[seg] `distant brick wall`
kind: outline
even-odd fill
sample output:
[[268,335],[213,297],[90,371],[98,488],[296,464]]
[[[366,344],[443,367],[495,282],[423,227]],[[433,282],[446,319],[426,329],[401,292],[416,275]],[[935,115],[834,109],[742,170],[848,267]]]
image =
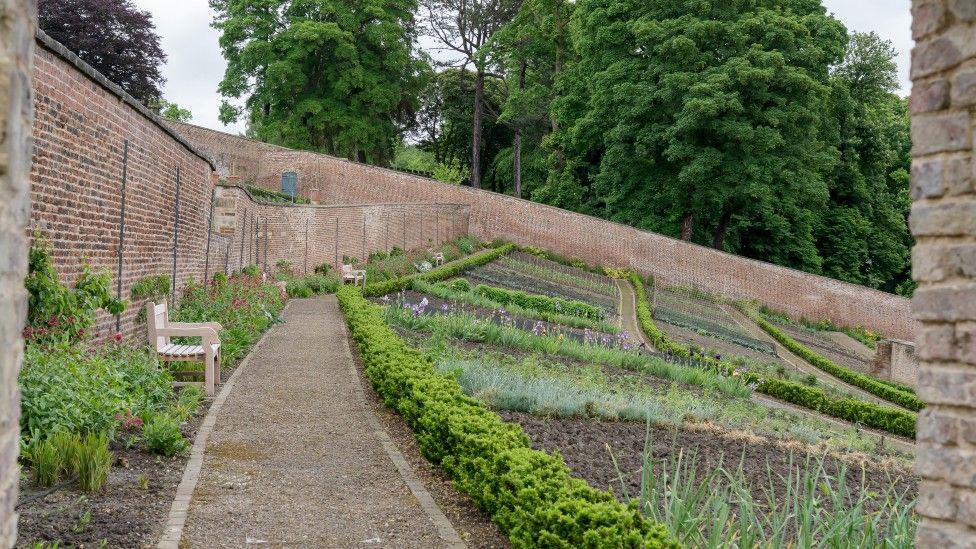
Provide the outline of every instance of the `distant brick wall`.
[[327,263],[335,268],[347,257],[363,260],[370,253],[381,250],[388,251],[395,247],[410,250],[447,242],[467,234],[469,208],[465,205],[443,204],[386,204],[338,206],[274,205],[256,203],[244,189],[234,186],[218,187],[218,207],[215,217],[215,229],[222,239],[220,249],[212,248],[210,272],[239,269],[243,265],[257,264],[273,272],[279,259],[289,261],[297,273],[313,272],[315,266]]
[[536,245],[601,264],[632,267],[668,283],[692,286],[738,298],[754,299],[797,317],[828,318],[843,325],[868,327],[891,337],[912,340],[916,329],[908,300],[894,295],[729,254],[595,218],[489,192],[436,182],[425,178],[308,152],[286,149],[190,125],[174,123],[170,126],[215,160],[232,163],[238,176],[266,188],[277,189],[282,172],[295,171],[298,175],[300,193],[307,196],[311,189],[318,189],[323,204],[342,204],[419,202],[470,204],[472,235],[485,239],[504,238],[524,244]]
[[19,469],[17,465],[20,408],[17,378],[23,354],[21,331],[26,314],[26,298],[23,281],[26,271],[26,241],[24,234],[29,212],[28,173],[30,164],[29,141],[31,121],[30,79],[36,7],[32,0],[0,0],[0,548],[13,547],[17,536],[15,505],[19,480]]
[[976,547],[976,188],[974,184],[973,135],[976,123],[976,3],[972,0],[913,0],[913,33],[917,44],[912,54],[913,89],[911,99],[913,157],[911,194],[914,200],[910,223],[917,244],[913,252],[913,273],[919,285],[913,302],[915,316],[920,322],[917,349],[920,365],[918,393],[929,406],[919,415],[916,471],[922,476],[917,509],[923,518],[918,530],[917,542],[920,547]]

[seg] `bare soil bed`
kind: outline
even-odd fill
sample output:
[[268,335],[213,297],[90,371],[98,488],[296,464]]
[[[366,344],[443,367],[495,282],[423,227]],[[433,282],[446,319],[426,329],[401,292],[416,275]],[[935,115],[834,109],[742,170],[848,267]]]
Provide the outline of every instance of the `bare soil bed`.
[[[499,414],[507,421],[521,425],[531,439],[534,448],[561,454],[574,475],[585,480],[596,488],[607,488],[620,495],[620,476],[607,450],[607,445],[612,450],[631,496],[639,493],[646,429],[645,424],[638,422],[612,422],[584,419],[541,418],[529,414],[503,411]],[[652,426],[650,436],[656,475],[660,475],[662,462],[681,450],[685,460],[692,455],[697,456],[699,479],[721,464],[733,470],[741,461],[753,496],[758,501],[765,501],[769,470],[775,475],[787,475],[791,468],[796,469],[804,466],[807,455],[799,446],[792,450],[767,441],[750,440],[746,437],[723,436],[711,431],[672,430]],[[914,499],[919,479],[909,471],[894,467],[887,468],[868,460],[860,466],[847,464],[847,486],[857,489],[863,481],[869,490],[882,494],[892,486]],[[824,466],[829,473],[837,474],[843,464],[837,459],[826,457]]]
[[720,354],[724,357],[740,356],[752,359],[762,363],[770,363],[781,364],[787,367],[790,366],[777,356],[732,343],[732,342],[702,334],[693,330],[676,326],[656,319],[655,323],[668,337],[685,345],[694,345],[706,350],[711,354]]
[[[20,484],[20,501],[25,503],[16,509],[20,513],[18,547],[31,547],[35,541],[59,542],[62,547],[131,547],[154,547],[161,533],[189,454],[168,458],[151,454],[143,447],[125,449],[121,439],[112,443],[115,460],[106,484],[99,492],[87,494],[79,490],[76,483],[70,483],[46,495],[39,497],[47,489],[40,489],[28,478],[22,478]],[[211,402],[207,400],[201,407],[201,412],[181,427],[184,436],[191,442]],[[142,476],[149,482],[144,489],[139,483]]]

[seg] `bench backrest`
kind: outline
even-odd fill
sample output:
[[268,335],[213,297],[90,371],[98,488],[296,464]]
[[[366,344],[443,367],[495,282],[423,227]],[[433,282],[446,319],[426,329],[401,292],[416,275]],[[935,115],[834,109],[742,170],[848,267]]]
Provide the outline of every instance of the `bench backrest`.
[[353,266],[350,264],[343,264],[342,267],[342,271],[343,275],[352,275],[353,273]]
[[166,303],[156,304],[150,301],[146,305],[146,314],[148,331],[149,343],[154,344],[157,350],[162,349],[165,345],[169,344],[169,337],[156,336],[156,330],[168,327],[168,309]]

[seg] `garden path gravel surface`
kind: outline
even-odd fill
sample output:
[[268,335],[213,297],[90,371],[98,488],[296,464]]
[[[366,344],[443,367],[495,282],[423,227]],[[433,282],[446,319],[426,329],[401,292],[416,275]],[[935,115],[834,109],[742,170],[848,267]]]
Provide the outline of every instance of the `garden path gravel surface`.
[[[207,445],[200,476],[191,501],[180,547],[238,547],[246,545],[313,547],[451,547],[459,545],[445,540],[453,530],[450,524],[430,517],[429,494],[424,506],[418,501],[416,476],[399,472],[403,463],[393,463],[399,453],[388,447],[389,440],[367,407],[348,344],[345,323],[334,296],[293,301],[285,312],[285,325],[275,327],[242,372],[219,413]],[[421,485],[421,500],[426,492]]]

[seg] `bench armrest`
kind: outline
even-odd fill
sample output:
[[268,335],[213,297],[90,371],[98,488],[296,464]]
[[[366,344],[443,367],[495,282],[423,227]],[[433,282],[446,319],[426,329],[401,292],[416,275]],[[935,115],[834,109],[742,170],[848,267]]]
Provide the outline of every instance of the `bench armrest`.
[[195,327],[171,327],[158,329],[154,332],[156,337],[200,337],[205,348],[209,344],[219,343],[219,338],[216,330],[210,327],[204,326],[197,326]]
[[171,322],[167,323],[169,328],[176,328],[181,329],[188,328],[207,327],[212,329],[218,332],[223,329],[222,325],[216,322],[191,323],[177,322]]

